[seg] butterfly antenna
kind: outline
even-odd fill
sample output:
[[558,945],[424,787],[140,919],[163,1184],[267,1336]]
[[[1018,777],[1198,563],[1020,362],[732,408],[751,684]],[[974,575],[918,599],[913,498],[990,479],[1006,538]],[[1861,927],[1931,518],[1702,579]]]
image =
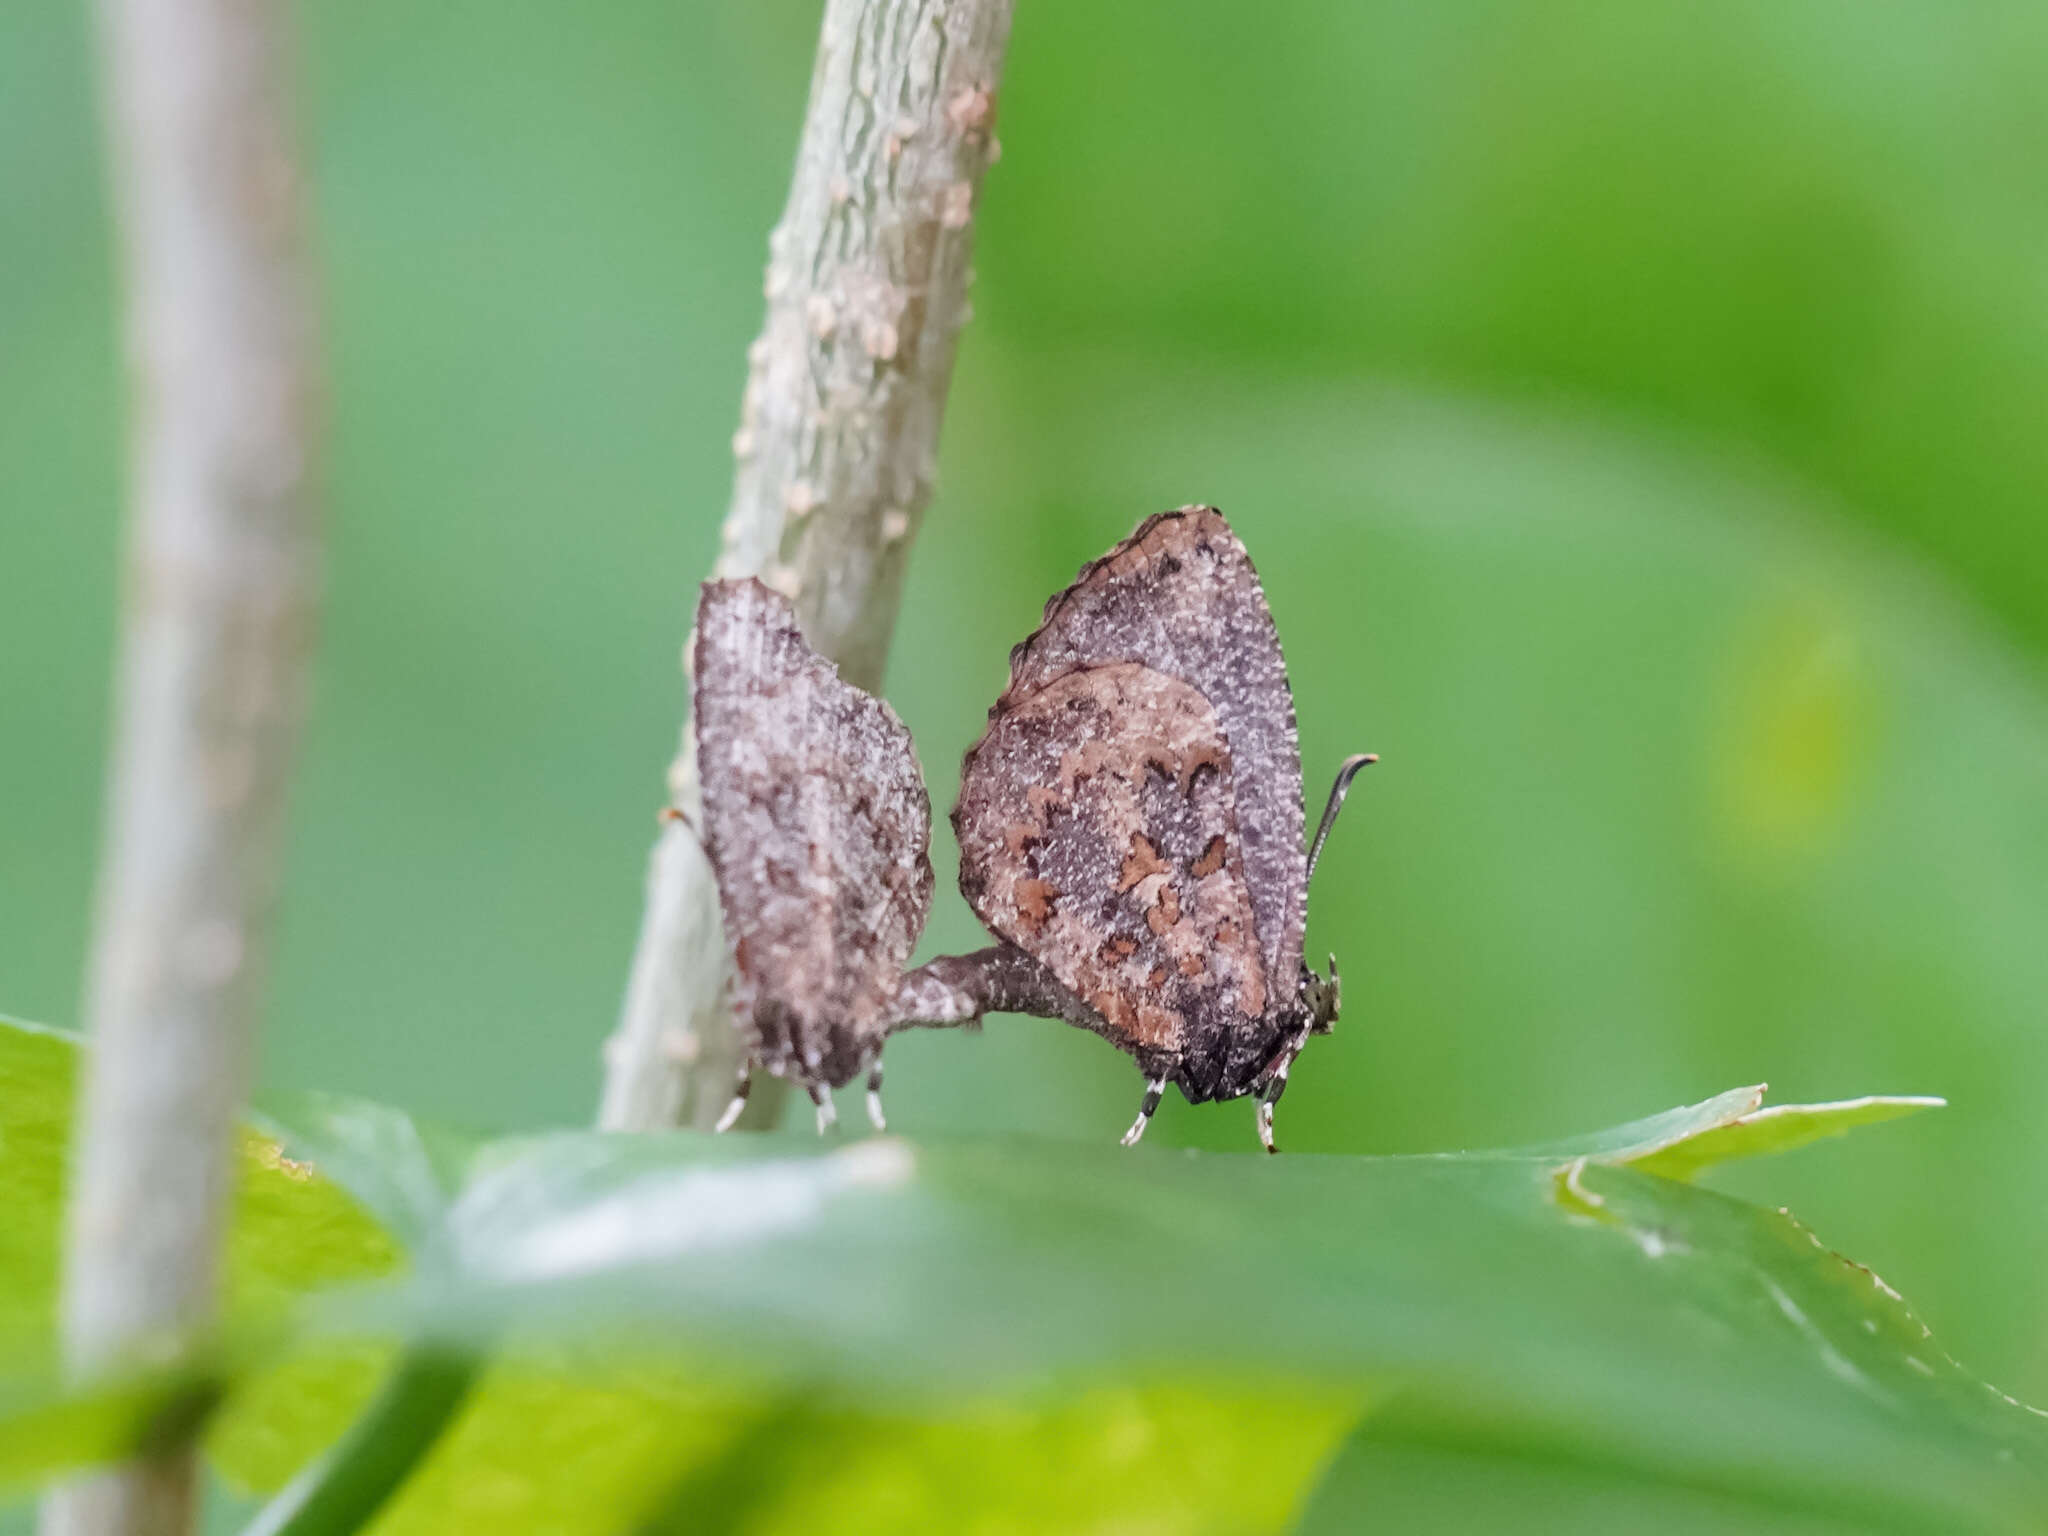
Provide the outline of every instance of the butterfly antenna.
[[1348,757],[1339,769],[1308,856],[1308,877],[1311,879],[1324,846],[1333,828],[1347,795],[1352,781],[1361,769],[1378,761],[1377,754],[1365,753]]

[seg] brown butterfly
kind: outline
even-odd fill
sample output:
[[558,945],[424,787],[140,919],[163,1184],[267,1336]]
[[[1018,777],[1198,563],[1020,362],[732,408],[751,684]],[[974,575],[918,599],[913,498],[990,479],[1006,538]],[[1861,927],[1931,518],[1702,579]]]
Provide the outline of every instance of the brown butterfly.
[[804,1085],[817,1106],[820,1131],[833,1121],[829,1091],[867,1070],[869,1117],[881,1129],[881,1048],[896,1016],[895,993],[931,903],[930,804],[908,732],[888,705],[847,683],[806,643],[789,602],[756,580],[707,581],[700,596],[694,654],[694,717],[703,805],[701,840],[715,875],[732,967],[731,1000],[749,1057],[718,1130],[729,1128],[745,1104],[755,1067]]
[[1137,1142],[1169,1081],[1192,1103],[1256,1094],[1260,1142],[1273,1151],[1272,1110],[1308,1037],[1329,1031],[1339,1012],[1335,957],[1327,982],[1303,961],[1308,879],[1355,773],[1374,757],[1351,757],[1338,773],[1313,846],[1304,847],[1305,820],[1295,715],[1277,634],[1251,559],[1218,510],[1190,506],[1150,518],[1047,605],[1042,626],[1011,653],[1009,683],[991,710],[987,732],[967,754],[953,822],[960,846],[962,894],[1005,948],[968,958],[1010,973],[1008,1007],[1079,1021],[1133,1056],[1148,1080],[1140,1114],[1123,1141]]

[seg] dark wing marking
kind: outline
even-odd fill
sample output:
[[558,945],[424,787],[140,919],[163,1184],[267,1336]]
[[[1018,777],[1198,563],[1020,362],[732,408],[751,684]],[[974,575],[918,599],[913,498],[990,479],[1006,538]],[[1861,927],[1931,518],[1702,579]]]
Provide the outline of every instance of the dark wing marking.
[[1220,512],[1210,507],[1189,507],[1151,517],[1105,556],[1083,568],[1071,586],[1048,602],[1041,627],[1012,651],[1010,684],[991,711],[992,720],[1074,669],[1135,660],[1192,686],[1212,704],[1235,767],[1237,823],[1265,973],[1290,990],[1301,965],[1307,899],[1302,780],[1295,715],[1277,633],[1252,561]]
[[1187,683],[1136,663],[1067,672],[999,713],[967,760],[955,825],[961,847],[961,890],[989,929],[1033,956],[1100,1016],[1104,1035],[1134,1055],[1149,1074],[1176,1078],[1192,1100],[1214,1096],[1255,1055],[1261,1063],[1277,1045],[1278,1029],[1245,873],[1231,751],[1208,699]]
[[703,842],[716,875],[728,944],[734,959],[733,1005],[761,1065],[778,1075],[839,1085],[850,1079],[884,1035],[895,985],[928,914],[932,891],[929,800],[907,731],[888,705],[848,684],[805,642],[788,602],[755,580],[706,582],[700,599],[694,657],[696,738],[703,799]]

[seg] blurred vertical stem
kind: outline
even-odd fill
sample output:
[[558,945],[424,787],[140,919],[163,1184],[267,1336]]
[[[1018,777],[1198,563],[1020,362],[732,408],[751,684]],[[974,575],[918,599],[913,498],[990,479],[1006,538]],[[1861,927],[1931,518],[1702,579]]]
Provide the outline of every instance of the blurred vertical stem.
[[[211,1320],[232,1167],[233,1124],[249,1074],[281,851],[284,790],[301,715],[315,598],[317,535],[311,486],[317,349],[301,230],[301,190],[289,122],[284,9],[270,0],[101,0],[106,116],[119,227],[135,420],[114,737],[87,1008],[90,1044],[75,1135],[62,1312],[67,1364],[82,1373],[175,1344]],[[45,1536],[122,1536],[189,1531],[195,1506],[192,1454],[176,1450],[53,1495],[43,1510]]]
[[[942,412],[966,306],[973,211],[983,174],[996,157],[995,100],[1010,23],[1011,0],[828,0],[787,207],[770,238],[765,328],[753,346],[739,429],[734,438],[736,475],[716,576],[756,575],[792,599],[809,641],[859,687],[879,690],[906,557],[931,491]],[[652,850],[643,918],[620,1022],[608,1045],[600,1124],[615,1130],[712,1123],[730,1095],[741,1050],[723,1002],[726,959],[712,874],[688,825],[669,821]],[[693,736],[687,727],[668,778],[672,804],[696,822],[698,787]],[[779,1107],[778,1084],[757,1084],[749,1118],[769,1120]]]

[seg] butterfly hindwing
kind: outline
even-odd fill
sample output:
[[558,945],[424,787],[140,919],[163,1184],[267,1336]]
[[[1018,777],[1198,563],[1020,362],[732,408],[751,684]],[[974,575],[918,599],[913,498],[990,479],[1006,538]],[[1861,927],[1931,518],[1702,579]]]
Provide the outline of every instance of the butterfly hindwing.
[[756,580],[707,581],[696,618],[694,714],[703,805],[702,841],[715,872],[733,971],[732,1002],[755,1061],[777,1075],[835,1087],[849,1080],[883,1040],[896,981],[929,912],[934,877],[928,857],[931,807],[908,733],[889,706],[847,683],[805,641],[789,603]]
[[1238,1091],[1277,1048],[1279,1034],[1235,810],[1240,790],[1229,745],[1210,700],[1186,682],[1141,664],[1127,662],[1067,671],[1002,709],[968,759],[955,821],[961,848],[962,890],[989,929],[1035,957],[1101,1018],[1100,1031],[1135,1057],[1148,1076],[1173,1078],[1194,1101]]

